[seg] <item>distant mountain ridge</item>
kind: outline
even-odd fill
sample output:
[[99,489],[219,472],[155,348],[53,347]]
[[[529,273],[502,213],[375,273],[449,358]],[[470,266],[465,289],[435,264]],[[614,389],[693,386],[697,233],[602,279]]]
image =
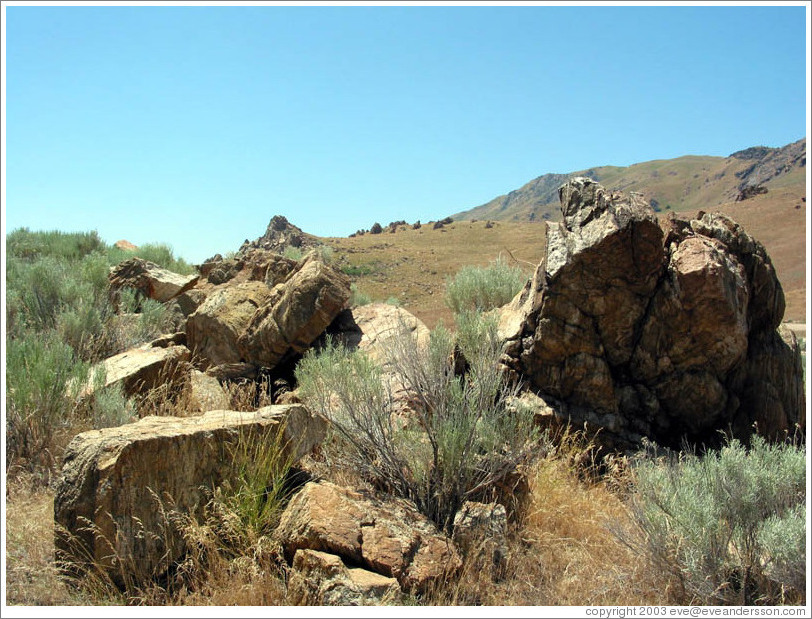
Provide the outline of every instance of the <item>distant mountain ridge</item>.
[[802,139],[779,148],[756,146],[733,153],[727,157],[697,156],[690,155],[668,160],[657,160],[635,164],[626,167],[608,166],[595,167],[566,174],[550,173],[539,176],[519,188],[479,206],[451,215],[456,220],[487,219],[501,221],[524,221],[557,220],[559,216],[558,188],[568,179],[577,176],[586,176],[592,178],[611,190],[635,191],[641,193],[656,211],[705,208],[749,198],[753,195],[795,183],[805,183],[806,139]]

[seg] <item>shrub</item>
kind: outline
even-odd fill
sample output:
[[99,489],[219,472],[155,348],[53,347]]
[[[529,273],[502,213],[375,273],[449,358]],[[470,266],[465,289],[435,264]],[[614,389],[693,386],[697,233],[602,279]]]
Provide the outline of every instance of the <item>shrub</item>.
[[380,270],[380,266],[377,262],[372,264],[350,265],[345,265],[341,267],[342,271],[349,276],[354,277],[368,275],[378,272]]
[[369,229],[370,234],[378,234],[382,233],[382,227],[380,223],[376,222],[375,222],[371,228]]
[[357,307],[369,304],[372,302],[372,298],[367,294],[360,292],[354,282],[350,287],[351,292],[350,303],[350,307]]
[[296,374],[304,401],[330,418],[335,437],[344,447],[337,450],[342,464],[379,489],[414,502],[419,510],[445,531],[451,531],[455,514],[465,500],[489,497],[515,473],[518,465],[529,457],[534,440],[531,414],[507,407],[514,392],[495,368],[501,350],[494,321],[478,316],[469,316],[458,344],[469,363],[469,373],[461,378],[454,373],[454,339],[448,330],[438,326],[430,335],[428,346],[420,346],[405,327],[390,342],[385,353],[385,365],[402,379],[414,408],[411,421],[396,415],[390,383],[383,379],[381,366],[362,353],[347,350],[329,341],[321,353],[308,352],[297,368]]
[[733,440],[718,452],[710,452],[702,457],[690,454],[663,460],[644,462],[636,468],[637,488],[635,516],[646,543],[645,550],[660,569],[673,575],[681,590],[679,603],[730,604],[783,603],[793,587],[797,596],[802,594],[805,572],[805,458],[803,449],[792,445],[770,445],[756,436],[749,450]]
[[446,304],[456,313],[467,311],[487,311],[501,306],[507,303],[520,291],[526,280],[525,275],[520,268],[510,266],[499,258],[486,267],[465,266],[451,279],[447,279],[446,290]]
[[303,252],[300,248],[291,246],[287,246],[283,251],[283,256],[291,260],[297,261],[301,260],[303,256]]
[[132,257],[133,254],[143,259],[153,262],[166,269],[182,275],[188,275],[192,274],[196,271],[195,267],[187,263],[184,259],[175,257],[172,248],[168,245],[161,243],[156,244],[146,244],[141,246],[133,252],[126,252],[125,259]]
[[73,400],[79,387],[87,378],[87,367],[75,358],[73,350],[53,332],[28,334],[24,337],[6,339],[6,430],[7,464],[16,459],[27,460],[32,465],[40,464],[49,465],[54,458],[52,452],[54,433],[66,425],[73,408]]
[[334,256],[334,250],[331,246],[325,245],[318,245],[315,250],[318,257],[322,262],[326,264],[330,264],[333,260]]
[[93,252],[103,252],[106,246],[96,231],[84,233],[67,233],[58,231],[32,232],[27,228],[19,228],[7,235],[7,251],[8,255],[31,261],[38,258],[51,257],[66,260],[77,260]]

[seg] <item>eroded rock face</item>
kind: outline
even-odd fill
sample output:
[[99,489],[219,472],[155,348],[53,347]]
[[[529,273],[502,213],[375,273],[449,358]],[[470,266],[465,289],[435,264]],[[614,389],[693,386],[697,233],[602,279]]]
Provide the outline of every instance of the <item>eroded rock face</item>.
[[198,279],[197,275],[184,276],[162,268],[156,264],[139,258],[131,258],[111,268],[109,278],[111,298],[116,306],[118,305],[118,296],[122,288],[128,287],[138,291],[144,296],[160,302],[167,302],[194,286]]
[[760,432],[772,437],[803,423],[803,388],[798,356],[775,331],[784,313],[783,293],[765,249],[730,218],[718,213],[701,215],[695,220],[672,218],[662,230],[649,206],[637,197],[608,191],[590,179],[577,177],[560,188],[563,223],[549,224],[547,255],[524,290],[500,312],[500,332],[507,343],[505,364],[528,381],[535,392],[558,401],[558,415],[602,428],[603,441],[634,446],[644,436],[674,447],[684,438],[705,443],[718,443],[718,431],[733,427],[738,438],[746,438],[758,420]]
[[54,503],[57,557],[80,572],[89,560],[106,571],[119,584],[124,578],[147,579],[160,575],[183,552],[183,538],[173,526],[172,513],[196,514],[206,501],[205,489],[212,490],[224,481],[236,479],[237,467],[232,466],[229,450],[237,441],[283,432],[281,443],[294,460],[308,453],[322,440],[326,431],[326,422],[300,405],[267,407],[252,413],[219,410],[192,417],[146,417],[135,423],[80,434],[68,445]]
[[288,583],[288,592],[291,602],[296,605],[345,606],[377,605],[398,603],[402,598],[401,591],[397,580],[362,568],[349,567],[336,555],[309,549],[296,550]]
[[[169,383],[185,377],[185,365],[191,358],[189,349],[182,345],[171,345],[163,346],[157,341],[131,349],[107,359],[98,365],[103,368],[105,376],[105,387],[117,384],[121,385],[126,395],[147,391],[165,383]],[[82,395],[88,395],[93,392],[95,380],[91,378]],[[91,372],[91,377],[98,371],[95,367]]]
[[397,580],[404,590],[424,590],[433,582],[457,571],[462,564],[453,542],[445,537],[421,514],[407,502],[393,499],[385,501],[325,482],[310,482],[291,501],[282,516],[276,535],[290,562],[301,549],[317,550],[337,555],[345,561]]
[[211,294],[199,308],[188,317],[186,327],[188,345],[194,355],[206,366],[211,365],[215,366],[243,362],[237,343],[259,308],[263,307],[270,301],[272,290],[262,282],[253,281],[221,288]]
[[345,274],[317,260],[307,260],[281,285],[274,286],[269,297],[252,316],[239,338],[238,347],[244,361],[267,367],[273,367],[286,357],[304,352],[319,337],[338,314],[345,309],[350,297],[350,282]]

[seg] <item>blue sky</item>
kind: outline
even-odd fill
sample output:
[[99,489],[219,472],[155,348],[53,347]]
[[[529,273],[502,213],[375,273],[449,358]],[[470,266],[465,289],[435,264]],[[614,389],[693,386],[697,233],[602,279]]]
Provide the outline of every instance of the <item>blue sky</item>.
[[431,220],[481,204],[542,174],[696,154],[724,156],[752,145],[782,146],[807,135],[806,7],[802,6],[460,6],[158,6],[16,6],[5,4],[5,194],[3,202],[6,228],[97,230],[108,243],[124,238],[136,243],[165,242],[190,262],[238,249],[243,240],[261,236],[273,214],[282,214],[306,231],[323,236],[344,236],[377,222]]

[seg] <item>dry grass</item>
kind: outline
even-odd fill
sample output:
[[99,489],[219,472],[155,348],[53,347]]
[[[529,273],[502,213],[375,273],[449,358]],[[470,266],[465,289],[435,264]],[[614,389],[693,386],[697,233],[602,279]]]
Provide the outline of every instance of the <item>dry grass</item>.
[[[481,220],[476,222],[458,221],[434,231],[429,224],[417,230],[404,229],[392,234],[388,232],[351,238],[335,238],[323,239],[335,250],[334,259],[338,267],[354,269],[361,272],[351,276],[359,291],[380,302],[395,296],[403,307],[414,314],[432,328],[440,321],[453,325],[453,314],[444,301],[446,278],[454,275],[465,265],[484,266],[501,255],[513,265],[513,256],[529,276],[544,254],[546,246],[546,227],[544,223],[497,221],[491,229]],[[788,300],[784,319],[804,322],[805,318],[806,208],[801,199],[805,192],[803,184],[794,183],[784,187],[775,187],[767,193],[742,202],[725,203],[705,210],[719,210],[731,216],[766,247]]]
[[665,604],[668,597],[667,583],[653,572],[647,559],[625,546],[615,534],[615,530],[632,528],[631,514],[623,500],[629,480],[622,465],[599,477],[592,466],[591,448],[578,436],[567,436],[554,451],[537,461],[528,474],[529,494],[517,521],[511,525],[508,561],[504,578],[496,583],[475,562],[467,561],[462,574],[454,584],[433,593],[429,604],[531,605],[536,606]]
[[546,226],[542,223],[496,222],[492,228],[486,228],[486,221],[453,223],[435,231],[430,224],[416,230],[409,228],[393,233],[371,234],[350,238],[330,238],[325,240],[334,250],[334,262],[340,267],[362,272],[351,276],[359,291],[380,302],[395,296],[403,307],[414,314],[432,328],[441,320],[447,325],[453,324],[453,314],[444,301],[446,278],[455,275],[463,265],[485,266],[500,256],[510,264],[514,264],[511,254],[529,277],[544,254],[546,243]]
[[[41,484],[40,480],[33,480],[29,477],[22,476],[8,480],[6,496],[6,584],[7,605],[84,605],[91,603],[89,599],[67,587],[60,579],[54,563],[54,547],[53,492]],[[105,603],[95,599],[94,603]]]

